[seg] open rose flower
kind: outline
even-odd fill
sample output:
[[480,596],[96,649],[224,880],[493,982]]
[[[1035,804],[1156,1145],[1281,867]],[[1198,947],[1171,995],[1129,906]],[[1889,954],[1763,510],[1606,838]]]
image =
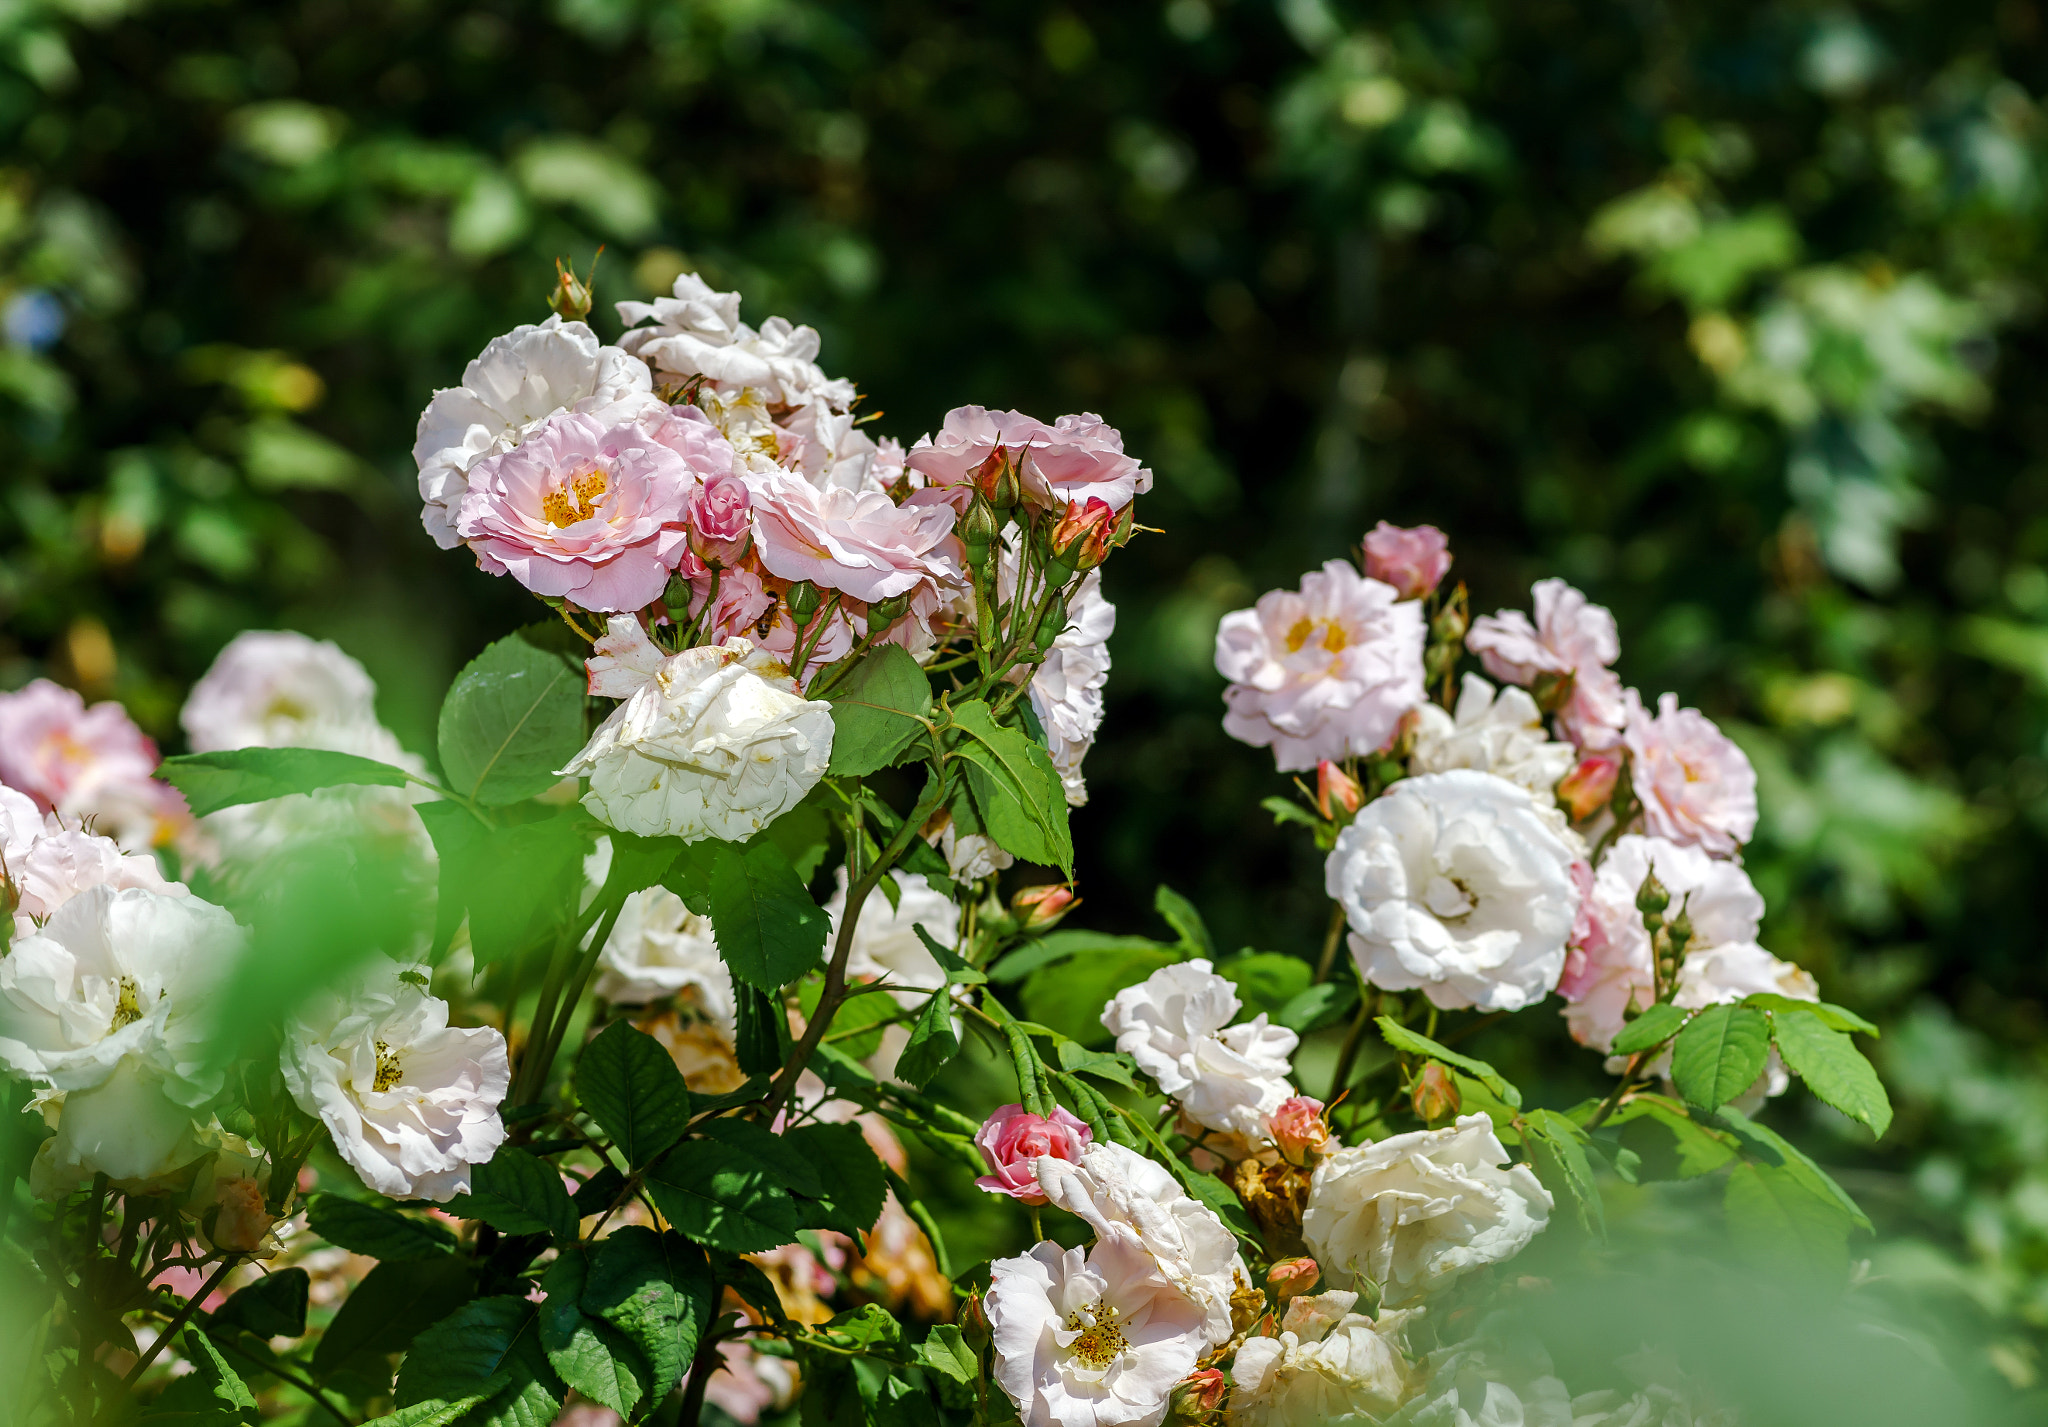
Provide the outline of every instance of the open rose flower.
[[521,326],[495,340],[466,368],[461,386],[437,391],[419,421],[414,449],[425,528],[443,550],[458,545],[457,517],[468,487],[468,473],[481,459],[513,449],[550,418],[561,412],[584,413],[606,429],[663,409],[646,364],[620,348],[603,345],[587,325],[553,316],[541,324]]
[[189,819],[184,800],[176,790],[152,777],[160,760],[156,747],[119,704],[108,700],[88,707],[80,694],[46,679],[34,680],[20,690],[0,695],[0,782],[32,798],[42,812],[54,812],[75,823],[90,817],[96,831],[114,837],[126,850],[139,851],[169,840]]
[[1046,1198],[1038,1183],[1036,1164],[1041,1157],[1050,1156],[1070,1162],[1079,1160],[1093,1133],[1087,1125],[1062,1107],[1055,1106],[1050,1120],[1026,1111],[1018,1104],[1007,1104],[994,1111],[974,1137],[974,1143],[991,1172],[977,1179],[976,1186],[988,1192],[1005,1195],[1027,1204],[1045,1204]]
[[1082,581],[1070,603],[1067,623],[1033,674],[1029,695],[1032,708],[1045,732],[1048,747],[1070,806],[1084,806],[1088,795],[1082,767],[1105,715],[1104,692],[1112,663],[1107,643],[1116,628],[1117,608],[1101,595],[1100,571],[1091,571]]
[[1246,744],[1273,748],[1280,771],[1307,771],[1320,761],[1376,752],[1393,738],[1405,713],[1423,701],[1424,624],[1419,603],[1399,600],[1393,587],[1365,578],[1348,561],[1335,560],[1304,576],[1299,591],[1275,590],[1261,596],[1254,608],[1225,614],[1216,635],[1215,666],[1231,684],[1225,691],[1225,731]]
[[606,428],[596,417],[568,414],[551,418],[514,450],[476,463],[456,526],[487,574],[509,574],[537,595],[565,598],[582,608],[603,611],[639,609],[658,598],[687,549],[686,510],[699,478],[726,467],[694,469],[688,457],[635,423]]
[[[1401,1356],[1365,1315],[1350,1311],[1358,1295],[1342,1290],[1294,1300],[1278,1337],[1248,1337],[1234,1359],[1230,1420],[1251,1427],[1298,1427],[1312,1423],[1361,1423],[1382,1421],[1392,1414],[1408,1391],[1407,1375]],[[1304,1304],[1314,1304],[1320,1311],[1296,1312]]]
[[841,590],[856,600],[871,602],[942,585],[957,585],[964,578],[951,535],[954,514],[947,507],[898,507],[887,495],[835,489],[819,490],[795,475],[780,471],[752,477],[758,558],[765,570],[788,581],[808,580],[822,588]]
[[1122,435],[1091,412],[1064,416],[1049,426],[1020,412],[969,406],[948,412],[939,434],[922,436],[906,457],[907,468],[923,476],[928,488],[963,512],[972,494],[974,475],[999,448],[1016,464],[1025,496],[1047,509],[1062,510],[1070,503],[1097,499],[1118,513],[1136,496],[1152,489],[1152,472],[1123,452]]
[[1445,533],[1430,525],[1402,529],[1382,520],[1363,538],[1364,562],[1366,576],[1396,588],[1403,600],[1420,599],[1435,590],[1452,564]]
[[304,747],[349,752],[383,761],[396,761],[400,745],[379,723],[375,709],[376,687],[361,664],[333,643],[290,631],[248,630],[231,640],[190,692],[179,718],[193,752],[262,747]]
[[1537,705],[1525,691],[1511,685],[1497,690],[1480,676],[1468,672],[1463,679],[1454,715],[1429,702],[1418,707],[1410,766],[1415,773],[1442,772],[1461,767],[1491,773],[1523,788],[1547,804],[1557,783],[1572,769],[1576,754],[1571,745],[1548,740]]
[[103,886],[115,890],[137,888],[174,896],[188,895],[184,885],[166,880],[155,857],[147,852],[126,853],[112,839],[59,824],[55,818],[45,819],[25,795],[0,785],[0,868],[12,889],[16,935],[27,935],[80,892]]
[[1627,696],[1627,722],[1624,739],[1630,758],[1631,785],[1641,803],[1646,831],[1672,841],[1695,845],[1716,856],[1732,856],[1754,833],[1758,815],[1755,773],[1745,754],[1700,711],[1680,707],[1671,692],[1661,696],[1658,713],[1652,718],[1632,689]]
[[1535,621],[1516,609],[1476,618],[1465,641],[1494,679],[1530,688],[1543,676],[1571,678],[1572,692],[1557,714],[1558,726],[1579,748],[1607,749],[1617,744],[1626,715],[1622,685],[1610,667],[1620,653],[1618,635],[1612,614],[1560,579],[1547,579],[1532,587]]
[[590,778],[583,804],[609,826],[638,835],[745,841],[798,803],[825,773],[834,732],[829,703],[805,700],[781,667],[745,640],[695,647],[653,664],[646,651],[653,647],[630,617],[613,618],[608,634],[628,645],[637,637],[644,650],[615,656],[629,671],[635,663],[653,666],[562,773]]
[[1116,1038],[1117,1049],[1129,1055],[1197,1124],[1252,1146],[1265,1142],[1272,1117],[1294,1093],[1287,1080],[1298,1039],[1292,1030],[1268,1024],[1264,1012],[1240,1025],[1231,1025],[1241,1006],[1235,987],[1205,959],[1158,968],[1144,982],[1120,990],[1102,1011],[1101,1022]]
[[822,341],[815,329],[772,316],[757,331],[739,320],[740,294],[716,292],[695,273],[683,273],[675,281],[671,297],[647,302],[623,301],[615,304],[621,320],[628,328],[619,345],[666,374],[686,378],[696,376],[724,389],[756,389],[771,406],[787,408],[804,405],[816,395],[843,412],[856,395],[852,382],[827,379],[816,363]]

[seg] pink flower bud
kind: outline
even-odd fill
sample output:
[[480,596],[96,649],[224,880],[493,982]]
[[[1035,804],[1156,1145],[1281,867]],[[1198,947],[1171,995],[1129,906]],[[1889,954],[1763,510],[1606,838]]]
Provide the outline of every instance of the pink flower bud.
[[1084,502],[1070,502],[1052,529],[1050,543],[1053,555],[1064,564],[1076,570],[1085,571],[1099,566],[1106,558],[1117,523],[1117,513],[1101,498],[1091,496]]
[[1330,1127],[1322,1117],[1323,1103],[1311,1097],[1295,1096],[1283,1102],[1269,1119],[1269,1131],[1284,1158],[1294,1165],[1307,1165],[1320,1156],[1332,1142]]
[[1307,1293],[1315,1287],[1320,1277],[1320,1268],[1312,1258],[1297,1257],[1279,1261],[1268,1271],[1267,1280],[1280,1302],[1284,1303],[1295,1296]]
[[1079,900],[1071,884],[1042,884],[1020,890],[1011,900],[1012,913],[1022,930],[1037,931],[1048,929],[1076,906]]
[[1346,773],[1333,761],[1326,759],[1318,762],[1316,800],[1318,809],[1326,819],[1334,820],[1341,815],[1355,814],[1363,803],[1363,791],[1358,782]]
[[1220,1405],[1228,1386],[1226,1376],[1220,1369],[1208,1368],[1192,1373],[1174,1388],[1173,1399],[1175,1411],[1181,1415],[1215,1412]]
[[1442,1064],[1432,1061],[1424,1065],[1412,1088],[1411,1101],[1416,1114],[1427,1123],[1434,1124],[1455,1115],[1461,1105],[1461,1098],[1450,1072]]
[[726,472],[712,476],[699,487],[691,499],[688,515],[691,548],[707,565],[732,566],[746,553],[751,533],[751,495],[743,479]]
[[1593,754],[1582,759],[1558,784],[1555,791],[1558,801],[1574,821],[1583,821],[1608,804],[1612,797],[1618,780],[1621,764],[1618,756],[1611,754]]
[[1444,533],[1429,525],[1408,528],[1395,527],[1382,519],[1364,538],[1365,570],[1367,577],[1395,587],[1404,601],[1428,595],[1438,586],[1452,563]]
[[1011,1104],[995,1110],[977,1133],[973,1141],[992,1173],[976,1180],[977,1186],[990,1193],[1003,1194],[1030,1205],[1045,1204],[1047,1198],[1039,1191],[1035,1165],[1037,1158],[1048,1155],[1076,1163],[1093,1134],[1087,1125],[1063,1108],[1055,1106],[1050,1120],[1025,1111],[1021,1105]]
[[220,1250],[253,1253],[262,1248],[276,1220],[267,1211],[262,1190],[254,1178],[235,1177],[219,1181],[216,1193],[219,1208],[211,1234],[212,1244]]

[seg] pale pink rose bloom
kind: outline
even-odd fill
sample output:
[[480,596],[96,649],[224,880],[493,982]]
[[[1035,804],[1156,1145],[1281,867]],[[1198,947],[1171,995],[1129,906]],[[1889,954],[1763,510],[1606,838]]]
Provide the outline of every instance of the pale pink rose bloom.
[[904,460],[908,469],[922,477],[927,493],[920,492],[920,504],[942,499],[963,514],[972,498],[974,474],[1000,446],[1016,460],[1026,447],[1052,439],[1050,426],[1019,411],[992,411],[979,406],[967,406],[948,411],[938,435],[925,434],[914,444]]
[[647,431],[665,418],[606,428],[594,417],[565,413],[549,419],[515,450],[480,461],[471,471],[456,526],[488,574],[509,574],[538,595],[564,598],[587,610],[635,610],[659,598],[686,549],[685,514],[701,473],[670,440],[687,443],[695,422],[666,427],[661,441]]
[[720,1365],[706,1384],[705,1400],[742,1424],[755,1424],[764,1412],[785,1410],[795,1399],[799,1385],[795,1365],[786,1359],[762,1355],[740,1342],[729,1340],[719,1343]]
[[1542,674],[1573,675],[1573,694],[1556,715],[1559,729],[1582,749],[1607,749],[1617,744],[1626,715],[1620,680],[1609,667],[1619,656],[1618,632],[1611,611],[1587,601],[1584,595],[1560,579],[1547,579],[1533,586],[1534,623],[1521,611],[1507,610],[1475,619],[1465,641],[1493,678],[1529,688]]
[[1332,1143],[1332,1133],[1323,1115],[1324,1103],[1311,1097],[1296,1095],[1283,1102],[1269,1119],[1269,1131],[1282,1156],[1291,1164],[1304,1165],[1321,1155]]
[[70,899],[89,888],[105,885],[117,891],[136,888],[169,895],[187,895],[186,886],[166,880],[155,858],[146,852],[124,853],[112,839],[78,830],[51,831],[29,843],[20,853],[6,855],[6,870],[20,900],[16,913],[16,931],[23,932],[49,916]]
[[821,491],[793,474],[777,471],[752,477],[758,559],[766,571],[790,581],[807,580],[823,589],[837,589],[864,603],[886,599],[925,587],[960,584],[964,579],[957,541],[951,538],[954,515],[947,507],[898,507],[887,495],[835,489]]
[[1645,829],[1652,834],[1699,847],[1716,856],[1732,856],[1754,834],[1758,816],[1755,772],[1743,751],[1698,710],[1679,707],[1675,693],[1662,694],[1657,715],[1651,718],[1633,689],[1628,691],[1624,741],[1629,753],[1632,788],[1642,806]]
[[1595,873],[1557,991],[1569,1003],[1564,1011],[1572,1036],[1582,1044],[1605,1051],[1626,1023],[1628,1007],[1645,1010],[1654,1002],[1653,946],[1635,901],[1652,869],[1671,898],[1666,919],[1676,919],[1682,907],[1694,930],[1687,959],[1718,947],[1755,942],[1764,910],[1763,900],[1739,864],[1710,858],[1701,850],[1659,837],[1630,834],[1617,839]]
[[1452,564],[1446,535],[1433,526],[1397,527],[1382,519],[1364,538],[1365,572],[1370,577],[1396,588],[1404,600],[1423,598],[1436,588]]
[[[719,572],[716,601],[698,638],[705,643],[723,643],[727,638],[742,637],[762,643],[768,637],[760,632],[761,619],[774,607],[779,618],[787,619],[777,599],[756,572],[743,566],[736,566]],[[712,594],[712,579],[708,572],[691,577],[692,596],[688,613],[692,620],[704,616],[705,602]]]
[[105,701],[88,707],[78,692],[39,678],[18,691],[0,695],[0,782],[32,798],[41,812],[55,812],[69,821],[92,819],[99,830],[116,837],[127,849],[140,850],[168,840],[190,818],[181,794],[151,777],[160,760],[155,746],[117,702]]
[[1400,600],[1392,587],[1364,577],[1349,561],[1333,560],[1304,576],[1299,591],[1275,590],[1262,596],[1253,609],[1235,611],[1223,617],[1216,638],[1216,667],[1231,683],[1225,692],[1225,731],[1247,744],[1272,747],[1280,771],[1309,770],[1320,762],[1376,752],[1395,735],[1405,714],[1425,699],[1422,660],[1425,632],[1420,603]]
[[1058,1105],[1049,1119],[1025,1111],[1020,1104],[1008,1104],[994,1111],[974,1137],[974,1143],[991,1172],[975,1180],[978,1187],[990,1193],[1005,1195],[1031,1206],[1048,1202],[1039,1185],[1035,1162],[1041,1156],[1049,1156],[1072,1163],[1078,1162],[1093,1133],[1088,1125]]
[[1135,458],[1124,454],[1122,434],[1091,412],[1060,416],[1054,423],[1048,440],[1030,445],[1018,472],[1026,495],[1056,511],[1071,504],[1097,498],[1117,512],[1153,487],[1153,473]]
[[691,549],[706,564],[731,565],[746,553],[752,529],[752,497],[745,480],[727,470],[706,479],[692,498],[688,515],[691,532]]

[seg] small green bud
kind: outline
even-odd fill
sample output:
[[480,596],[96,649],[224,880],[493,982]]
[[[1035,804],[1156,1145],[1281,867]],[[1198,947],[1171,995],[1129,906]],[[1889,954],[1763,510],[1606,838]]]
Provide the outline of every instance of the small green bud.
[[806,580],[799,580],[790,587],[785,597],[793,622],[800,627],[808,625],[816,614],[821,602],[821,596],[815,585]]
[[1668,908],[1670,901],[1669,894],[1652,870],[1646,876],[1638,891],[1636,902],[1638,910],[1654,930],[1655,924],[1661,924],[1663,912]]

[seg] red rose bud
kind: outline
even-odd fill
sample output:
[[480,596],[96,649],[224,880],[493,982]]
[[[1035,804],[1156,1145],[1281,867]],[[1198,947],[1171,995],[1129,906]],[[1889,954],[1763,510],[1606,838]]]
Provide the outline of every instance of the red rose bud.
[[1460,1095],[1450,1072],[1439,1063],[1433,1061],[1425,1064],[1411,1091],[1412,1105],[1418,1117],[1431,1125],[1456,1115],[1461,1103]]
[[1305,1166],[1313,1162],[1331,1145],[1332,1137],[1328,1124],[1322,1117],[1323,1103],[1311,1097],[1294,1096],[1282,1103],[1269,1119],[1268,1129],[1283,1157],[1291,1164]]
[[1364,800],[1362,787],[1333,761],[1325,759],[1318,763],[1316,801],[1323,818],[1334,821],[1341,815],[1356,814]]
[[1584,821],[1611,801],[1618,779],[1621,766],[1619,757],[1608,754],[1593,754],[1582,759],[1556,786],[1555,793],[1559,803],[1574,821]]
[[1320,1277],[1320,1268],[1312,1258],[1298,1257],[1276,1262],[1269,1271],[1266,1281],[1282,1304],[1296,1296],[1307,1293],[1315,1287]]
[[1054,526],[1050,538],[1051,553],[1060,563],[1072,569],[1085,572],[1098,566],[1105,560],[1117,527],[1117,515],[1100,497],[1089,497],[1086,502],[1070,502]]
[[1035,932],[1049,929],[1077,905],[1079,900],[1070,884],[1042,884],[1021,890],[1011,899],[1012,914],[1021,930]]
[[998,444],[972,474],[971,481],[979,493],[997,510],[1007,510],[1017,505],[1022,496],[1017,470],[1017,454]]
[[1220,1369],[1208,1368],[1193,1373],[1176,1386],[1172,1398],[1173,1413],[1182,1416],[1212,1413],[1220,1406],[1228,1386],[1226,1376]]

